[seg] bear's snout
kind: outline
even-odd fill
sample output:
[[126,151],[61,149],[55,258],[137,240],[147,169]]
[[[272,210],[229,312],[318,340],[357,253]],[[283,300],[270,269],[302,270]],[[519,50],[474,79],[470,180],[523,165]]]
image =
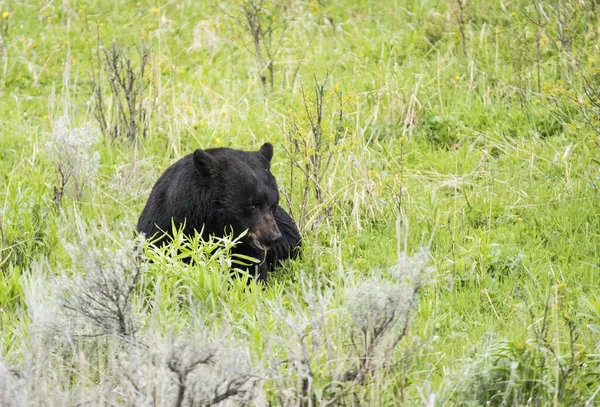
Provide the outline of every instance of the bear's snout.
[[265,246],[271,247],[275,245],[282,237],[281,233],[278,229],[274,231],[275,232],[268,234],[270,235],[265,236],[265,239],[261,243]]
[[249,232],[248,236],[250,240],[249,244],[257,249],[266,251],[277,243],[282,237],[281,233],[273,215],[270,213],[263,213],[260,217],[253,230]]

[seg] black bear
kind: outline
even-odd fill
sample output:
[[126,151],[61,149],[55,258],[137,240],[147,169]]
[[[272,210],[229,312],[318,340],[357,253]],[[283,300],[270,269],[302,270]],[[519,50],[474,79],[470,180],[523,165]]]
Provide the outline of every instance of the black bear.
[[137,223],[137,231],[149,238],[158,238],[154,245],[168,244],[172,238],[168,233],[172,230],[172,222],[179,227],[183,226],[184,235],[192,236],[196,230],[206,240],[212,235],[219,237],[231,232],[236,236],[247,230],[243,240],[235,247],[234,252],[259,259],[260,263],[253,265],[249,271],[263,281],[267,279],[267,273],[282,260],[296,257],[301,244],[301,236],[292,218],[278,205],[279,195],[276,181],[270,170],[270,164],[273,154],[273,145],[266,143],[257,151],[244,151],[227,148],[198,149],[193,153],[187,155],[169,167],[156,182]]

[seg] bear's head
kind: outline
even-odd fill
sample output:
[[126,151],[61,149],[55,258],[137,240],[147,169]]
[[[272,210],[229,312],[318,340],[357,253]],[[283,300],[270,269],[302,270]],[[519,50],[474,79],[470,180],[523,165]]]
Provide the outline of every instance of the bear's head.
[[274,177],[270,171],[270,164],[273,154],[273,147],[270,143],[266,143],[257,151],[243,151],[226,148],[220,148],[203,150],[199,149],[194,152],[194,164],[205,185],[211,189],[216,207],[211,219],[207,219],[207,224],[211,224],[215,234],[226,232],[232,229],[235,237],[247,229],[248,231],[242,242],[261,252],[265,252],[277,242],[282,236],[275,220],[275,212],[278,206],[279,196],[277,185]]

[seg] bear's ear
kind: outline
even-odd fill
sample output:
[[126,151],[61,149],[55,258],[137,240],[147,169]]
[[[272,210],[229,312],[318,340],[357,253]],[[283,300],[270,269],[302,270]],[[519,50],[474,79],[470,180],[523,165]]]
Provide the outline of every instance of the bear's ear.
[[267,142],[268,143],[263,144],[259,150],[259,152],[262,156],[266,158],[269,164],[273,156],[273,146],[272,144]]
[[214,167],[214,159],[207,153],[201,149],[196,149],[193,154],[193,158],[194,164],[198,172],[202,175],[206,176],[210,176]]

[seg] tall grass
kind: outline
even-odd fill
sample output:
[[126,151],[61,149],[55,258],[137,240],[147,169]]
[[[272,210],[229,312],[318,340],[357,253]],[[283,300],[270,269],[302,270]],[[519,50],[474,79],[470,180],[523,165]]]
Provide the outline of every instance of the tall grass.
[[[373,1],[281,1],[134,3],[119,4],[99,0],[82,3],[0,2],[0,324],[0,404],[222,405],[594,405],[598,403],[598,263],[599,196],[597,74],[598,9],[594,2]],[[272,170],[280,185],[282,201],[302,228],[304,255],[275,272],[268,286],[229,273],[231,240],[189,243],[180,237],[168,250],[154,250],[132,243],[134,226],[154,180],[175,160],[199,147],[256,148],[266,141],[276,144]],[[131,51],[130,74],[144,102],[129,108],[122,93],[112,93],[106,56],[114,43]],[[126,126],[143,111],[143,119],[124,137],[114,137],[116,126]],[[97,124],[99,105],[110,110],[110,131]],[[135,50],[145,50],[144,69],[139,68]],[[195,265],[179,262],[180,255],[194,256]]]

